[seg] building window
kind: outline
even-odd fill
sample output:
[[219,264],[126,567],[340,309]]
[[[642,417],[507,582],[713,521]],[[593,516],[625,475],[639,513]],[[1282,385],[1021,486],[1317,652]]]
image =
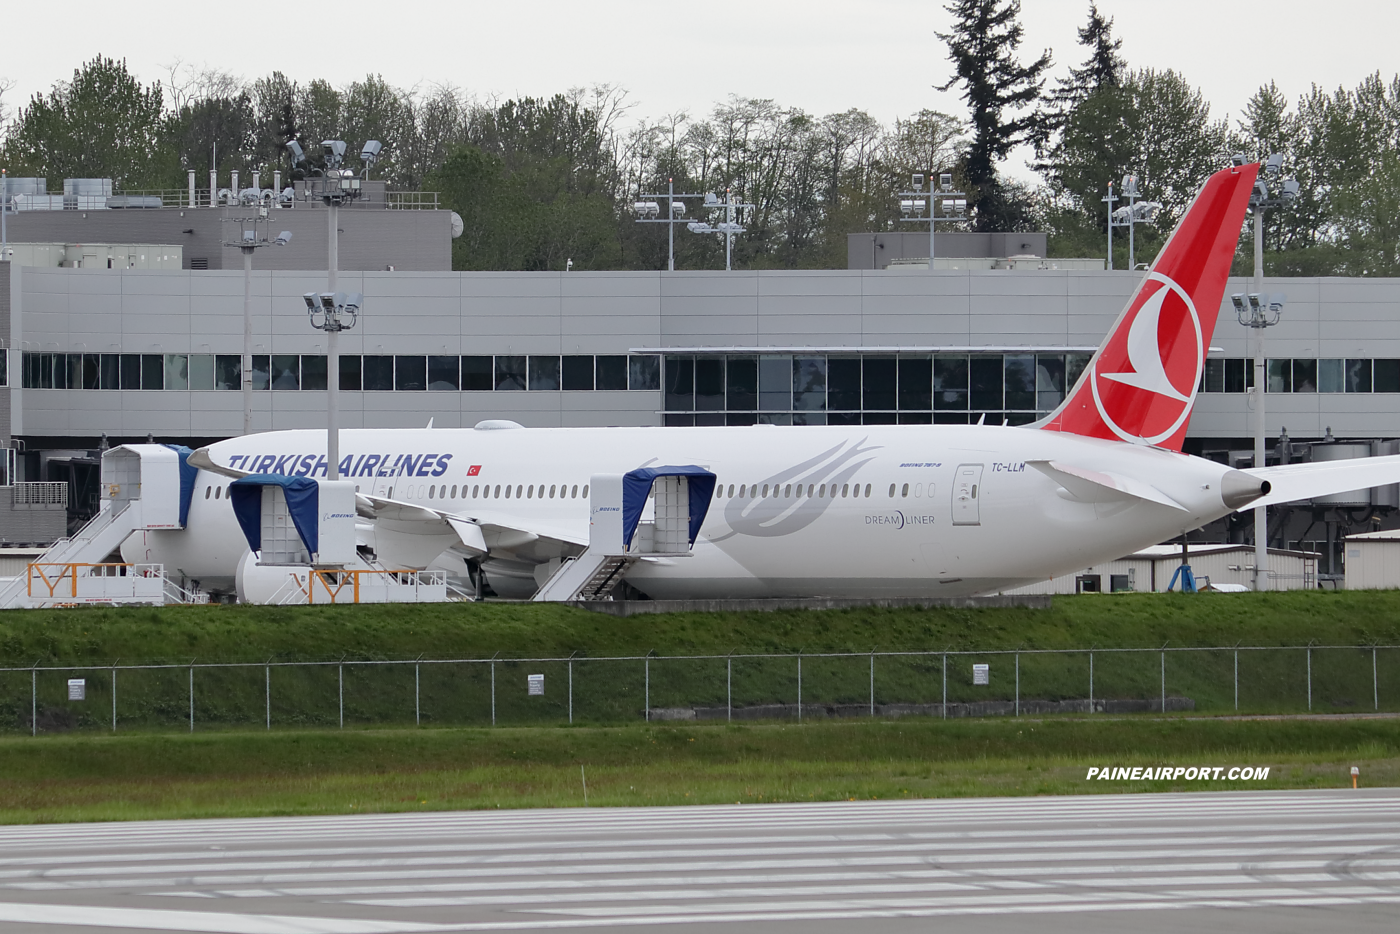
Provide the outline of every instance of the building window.
[[1378,393],[1393,393],[1400,392],[1400,359],[1375,359],[1372,363],[1373,378],[1372,391]]
[[394,387],[394,357],[389,355],[364,355],[363,360],[363,387],[365,391],[392,391]]
[[299,390],[301,386],[300,377],[300,359],[298,355],[290,354],[273,354],[271,358],[271,386],[274,391],[292,391]]
[[140,355],[141,363],[141,389],[150,390],[160,390],[164,388],[164,354],[144,354]]
[[694,359],[690,356],[666,356],[665,361],[665,392],[664,405],[667,410],[676,411],[694,411],[695,405]]
[[326,391],[328,387],[328,359],[326,355],[300,355],[301,375],[301,390]]
[[595,388],[600,391],[606,391],[627,390],[629,383],[629,362],[628,357],[620,355],[599,355],[595,358]]
[[426,373],[427,359],[425,355],[396,355],[395,360],[395,377],[394,388],[398,391],[422,391],[426,389]]
[[559,356],[529,356],[529,378],[528,389],[534,391],[557,391],[560,387],[559,381],[560,361]]
[[260,391],[270,389],[271,359],[270,355],[260,354],[252,354],[251,358],[252,370],[252,389]]
[[933,389],[933,365],[931,356],[901,356],[898,360],[898,400],[900,411],[924,411],[932,409]]
[[[695,359],[695,406],[697,410],[710,411],[722,411],[726,409],[725,382],[725,357],[716,357],[700,356]],[[740,406],[730,405],[731,410]]]
[[660,364],[661,358],[657,355],[633,355],[628,358],[629,362],[629,371],[628,388],[634,391],[658,391],[661,385]]
[[460,360],[458,356],[433,355],[428,357],[427,366],[427,388],[431,391],[458,391],[460,386]]
[[214,356],[210,354],[191,354],[188,358],[188,380],[190,389],[198,391],[212,391],[214,387]]
[[360,391],[362,387],[362,359],[360,355],[340,355],[339,360],[339,389],[349,391]]
[[524,391],[526,387],[526,356],[495,356],[495,390],[500,391]]
[[1349,393],[1368,393],[1372,391],[1372,361],[1368,359],[1347,359],[1345,365],[1345,391]]
[[595,371],[593,357],[582,355],[567,355],[562,358],[561,385],[564,391],[593,391],[595,382]]
[[[214,389],[219,390],[241,390],[241,356],[220,354],[215,356],[215,378]],[[104,384],[105,382],[105,367],[104,369]]]
[[172,390],[188,390],[188,356],[183,354],[165,354],[164,359],[164,388]]
[[969,397],[970,409],[980,411],[992,411],[1002,409],[1004,388],[1003,359],[1002,355],[980,354],[970,355],[969,368],[970,393]]
[[461,361],[461,388],[465,391],[490,391],[494,388],[493,371],[493,358],[489,356],[481,356],[462,356]]

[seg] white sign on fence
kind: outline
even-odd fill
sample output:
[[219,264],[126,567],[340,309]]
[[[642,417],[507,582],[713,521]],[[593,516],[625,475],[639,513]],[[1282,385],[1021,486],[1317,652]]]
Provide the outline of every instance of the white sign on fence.
[[973,685],[989,685],[989,664],[973,664]]
[[544,695],[544,674],[531,674],[527,676],[528,690],[528,696],[540,696]]
[[85,700],[85,679],[68,679],[67,683],[68,691],[68,700],[73,701],[78,701]]

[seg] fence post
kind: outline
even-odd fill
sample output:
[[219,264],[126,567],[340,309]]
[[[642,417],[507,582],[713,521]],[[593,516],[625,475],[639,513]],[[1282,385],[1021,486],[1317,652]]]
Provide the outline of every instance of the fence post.
[[495,662],[493,659],[490,663],[491,702],[491,722],[494,728],[497,722],[496,705],[496,667]]
[[1239,656],[1238,649],[1234,649],[1234,708],[1238,713],[1239,707],[1239,690],[1238,667],[1238,662]]
[[1019,717],[1019,651],[1015,655],[1015,692],[1014,715]]
[[265,711],[266,729],[270,731],[270,664],[265,667]]
[[1312,694],[1311,671],[1311,647],[1309,646],[1306,651],[1307,665],[1307,710],[1312,711]]
[[797,717],[799,724],[802,720],[802,660],[800,652],[797,657]]
[[568,684],[568,723],[573,724],[573,695],[572,658],[567,662]]
[[650,657],[649,655],[644,658],[644,714],[645,720],[649,721],[650,717],[650,713],[649,686],[650,682],[649,673],[649,665]]
[[732,655],[727,660],[727,721],[732,722]]
[[875,717],[875,658],[873,650],[870,657],[870,716]]
[[344,716],[343,701],[343,664],[338,664],[338,699],[339,721],[339,728],[343,729]]
[[1165,715],[1166,711],[1165,666],[1165,652],[1163,649],[1160,654],[1161,678],[1161,712]]
[[117,728],[117,671],[114,664],[111,673],[112,716],[112,731],[115,732]]
[[420,688],[420,664],[415,661],[415,726],[421,726],[421,706],[420,699],[421,695]]
[[1374,709],[1379,711],[1378,688],[1377,650],[1373,645],[1373,691]]
[[942,657],[942,693],[941,714],[943,719],[947,719],[947,655],[945,652]]
[[31,669],[31,735],[37,736],[37,666]]
[[1093,654],[1091,650],[1088,657],[1089,661],[1089,706],[1088,711],[1091,715],[1094,711],[1094,683]]

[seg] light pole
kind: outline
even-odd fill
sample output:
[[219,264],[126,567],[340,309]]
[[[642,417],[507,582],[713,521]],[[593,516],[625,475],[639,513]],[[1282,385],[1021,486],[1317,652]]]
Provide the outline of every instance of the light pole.
[[724,220],[714,226],[708,222],[692,222],[687,224],[687,228],[690,232],[700,234],[717,233],[724,236],[726,253],[726,271],[732,271],[732,240],[734,236],[745,232],[745,228],[735,220],[735,211],[742,209],[756,209],[757,205],[735,201],[731,190],[726,189],[724,198],[720,199],[712,192],[704,195],[704,207],[708,210],[724,210]]
[[243,257],[244,285],[243,308],[243,349],[240,362],[240,378],[243,408],[243,432],[245,436],[252,432],[253,397],[252,380],[252,336],[251,285],[252,260],[255,250],[269,245],[284,246],[293,238],[290,231],[281,231],[273,241],[268,239],[268,206],[259,199],[255,201],[251,198],[246,201],[240,200],[240,206],[257,207],[256,213],[245,217],[224,217],[225,222],[238,222],[240,235],[236,241],[226,241],[226,245],[239,247]]
[[[327,334],[327,481],[339,480],[338,398],[339,384],[338,336],[341,331],[354,328],[364,299],[358,292],[348,295],[337,292],[338,253],[338,212],[341,205],[358,199],[362,193],[362,178],[352,170],[343,167],[347,144],[338,140],[326,140],[321,143],[324,165],[321,174],[321,198],[327,209],[328,225],[328,291],[321,293],[304,293],[311,326]],[[363,145],[360,157],[364,166],[362,173],[365,178],[383,150],[381,142],[370,140]],[[288,147],[296,161],[305,162],[300,149],[289,142]]]
[[1130,174],[1124,176],[1121,189],[1123,197],[1128,202],[1126,206],[1113,211],[1112,203],[1118,199],[1113,196],[1113,185],[1109,184],[1109,195],[1102,200],[1109,204],[1108,239],[1109,252],[1108,259],[1108,269],[1113,270],[1112,243],[1112,227],[1127,227],[1129,242],[1129,271],[1136,269],[1134,226],[1137,222],[1150,223],[1162,208],[1162,203],[1151,201],[1139,201],[1138,176]]
[[[1257,178],[1249,203],[1254,215],[1254,291],[1246,295],[1231,295],[1238,321],[1254,332],[1254,359],[1253,363],[1255,415],[1254,464],[1256,468],[1265,466],[1265,403],[1266,383],[1265,330],[1279,322],[1286,295],[1267,296],[1263,294],[1263,217],[1266,209],[1284,206],[1296,199],[1299,189],[1297,180],[1280,178],[1283,159],[1282,154],[1271,154],[1265,162],[1264,173]],[[1257,506],[1253,510],[1256,564],[1254,586],[1257,592],[1268,588],[1267,507]],[[1231,160],[1237,165],[1245,164],[1245,155],[1236,155]]]
[[[923,173],[913,173],[911,180],[912,190],[898,193],[902,222],[917,223],[929,223],[929,272],[934,270],[936,224],[941,223],[954,223],[966,220],[967,203],[965,193],[952,190],[952,174],[943,172],[939,178],[939,188],[935,190],[930,183],[930,192],[923,192],[924,178]],[[943,213],[938,213],[941,204]]]
[[[685,222],[686,209],[685,204],[677,199],[702,197],[701,195],[688,193],[675,194],[673,178],[668,178],[668,190],[666,194],[647,194],[639,193],[639,200],[634,203],[634,209],[638,216],[636,223],[656,223],[668,225],[668,271],[674,271],[674,225]],[[664,197],[668,206],[666,218],[660,218],[661,208],[656,199]]]

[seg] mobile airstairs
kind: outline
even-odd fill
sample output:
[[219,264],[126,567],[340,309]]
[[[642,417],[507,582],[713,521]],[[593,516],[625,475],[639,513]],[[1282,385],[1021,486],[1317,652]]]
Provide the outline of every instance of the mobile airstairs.
[[[715,475],[697,466],[639,468],[624,475],[601,474],[591,477],[589,545],[580,556],[563,559],[533,597],[536,602],[566,602],[606,600],[636,562],[649,558],[678,558],[689,557],[715,491]],[[654,509],[651,522],[643,517],[649,502]]]
[[179,530],[186,525],[197,469],[187,464],[188,448],[151,444],[117,446],[103,455],[101,505],[98,514],[71,537],[59,540],[27,568],[25,575],[0,581],[0,609],[91,604],[123,605],[207,602],[207,596],[188,592],[168,579],[161,564],[131,564],[105,561],[133,532],[141,530]]

